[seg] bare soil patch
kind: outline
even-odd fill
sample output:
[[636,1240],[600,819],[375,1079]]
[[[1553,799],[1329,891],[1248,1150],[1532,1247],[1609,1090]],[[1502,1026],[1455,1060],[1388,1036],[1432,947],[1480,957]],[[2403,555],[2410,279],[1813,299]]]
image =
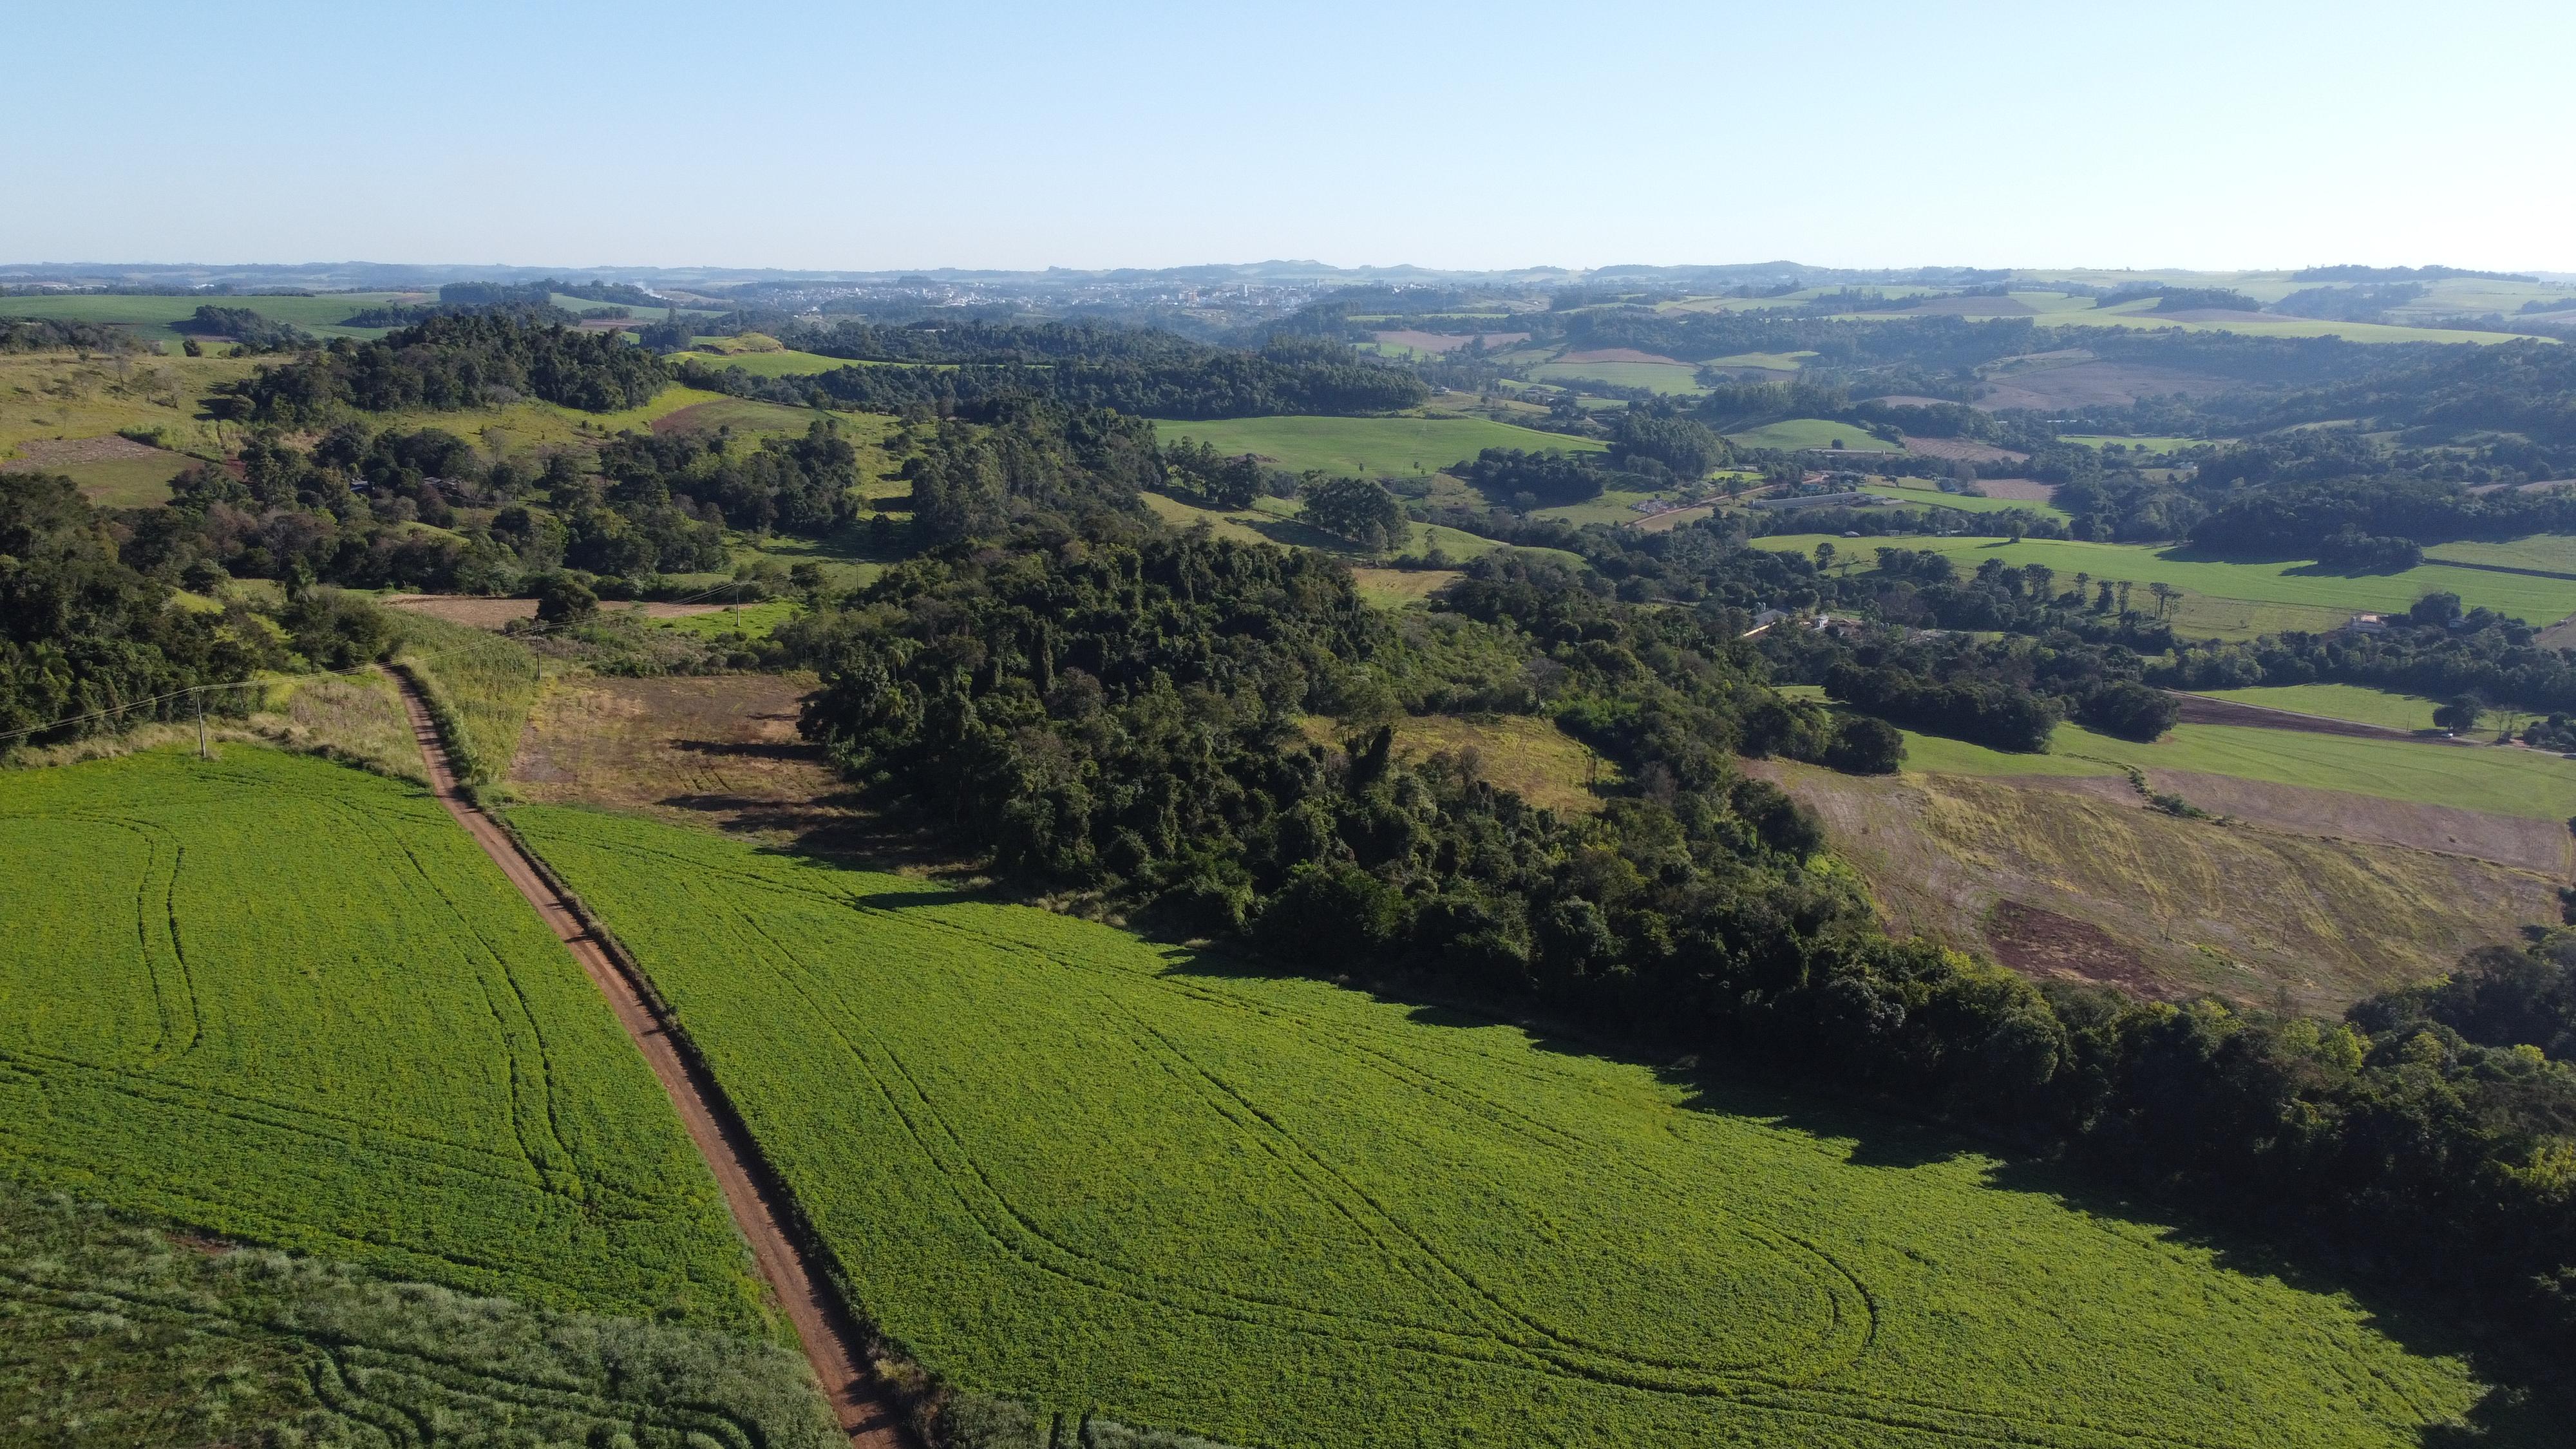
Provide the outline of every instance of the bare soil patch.
[[2053,502],[2056,485],[2026,478],[1978,479],[1978,487],[1987,497],[2016,501],[2047,503]]
[[1684,366],[1688,365],[1675,358],[1631,348],[1597,348],[1569,351],[1559,356],[1555,361],[1571,363],[1608,363],[1612,362],[1651,363]]
[[1934,407],[1959,405],[1955,400],[1916,395],[1896,394],[1859,399],[1855,401],[1874,403],[1892,407]]
[[1659,532],[1671,530],[1685,523],[1693,522],[1711,516],[1717,505],[1713,501],[1668,510],[1639,518],[1630,525],[1642,531]]
[[2063,979],[2117,987],[2149,998],[2170,998],[2180,994],[2173,984],[2150,971],[2138,952],[2091,923],[2007,899],[1998,901],[1989,915],[1984,931],[2000,963],[2032,979]]
[[0,471],[31,471],[83,464],[120,461],[168,460],[175,471],[192,460],[183,456],[115,435],[79,439],[39,439],[22,442],[15,457],[0,463]]
[[[1784,787],[1824,818],[1835,853],[1858,870],[1891,930],[1925,935],[2047,976],[2063,969],[2149,996],[2212,994],[2235,1002],[2333,1012],[2361,996],[2448,970],[2469,948],[2512,940],[2520,923],[2555,919],[2558,867],[2539,871],[2465,853],[2449,839],[2416,830],[2314,829],[2394,824],[2421,809],[2292,790],[2256,824],[2250,797],[2226,796],[2205,777],[2158,778],[2156,786],[2249,822],[2224,826],[2148,810],[2124,778],[2034,777],[2010,781],[1927,775],[1859,778],[1783,761],[1747,761],[1743,767]],[[2518,853],[2533,860],[2531,824],[2563,855],[2565,831],[2544,823],[2480,819],[2528,843]],[[2000,909],[2007,902],[2097,931],[2111,947],[2081,932]],[[2358,817],[2317,814],[2304,832],[2294,808],[2359,808]]]
[[[385,605],[465,625],[498,631],[513,622],[534,619],[537,600],[455,595],[410,595],[389,596],[382,601]],[[662,619],[693,616],[722,611],[727,605],[714,603],[694,604],[647,602],[639,606],[609,601],[600,605],[605,612],[640,606],[647,618]]]
[[552,681],[531,715],[507,783],[522,799],[636,811],[676,823],[713,828],[813,853],[861,857],[880,869],[945,863],[909,832],[889,830],[866,809],[821,753],[797,733],[798,708],[817,682],[812,675],[738,674],[657,678],[567,677]]
[[2177,794],[2203,809],[2273,829],[2326,838],[2400,846],[2419,851],[2472,857],[2557,878],[2570,874],[2571,834],[2562,823],[2496,815],[2454,807],[2396,801],[2197,772],[2155,770],[2147,773],[2156,789]]
[[1917,455],[1970,463],[2025,462],[2030,456],[2026,453],[1962,438],[1901,435],[1906,451]]
[[2230,385],[2223,379],[2172,368],[2112,362],[2088,361],[1989,380],[1974,405],[1987,410],[2032,409],[2050,410],[2091,406],[2127,406],[2143,398],[2176,395],[2199,398],[2223,391]]
[[1499,349],[1528,341],[1531,334],[1524,332],[1491,332],[1472,334],[1445,334],[1411,330],[1378,331],[1373,336],[1378,343],[1401,346],[1424,352],[1441,353],[1463,347],[1480,338],[1487,350]]
[[2187,693],[2171,692],[2181,707],[2180,721],[2185,723],[2229,725],[2368,738],[2412,738],[2411,732],[2376,725],[2288,711]]

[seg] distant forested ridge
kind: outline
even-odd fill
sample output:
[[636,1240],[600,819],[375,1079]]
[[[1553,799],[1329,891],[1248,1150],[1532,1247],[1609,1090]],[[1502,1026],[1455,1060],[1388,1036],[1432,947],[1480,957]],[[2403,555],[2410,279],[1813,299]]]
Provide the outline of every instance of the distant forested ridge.
[[614,332],[588,332],[557,326],[530,325],[504,313],[437,316],[373,342],[334,341],[325,348],[231,386],[230,393],[247,422],[306,427],[328,425],[350,412],[453,411],[490,406],[524,395],[587,411],[606,412],[641,406],[668,384],[670,374],[658,358]]
[[919,407],[945,413],[1011,397],[1043,398],[1075,409],[1106,408],[1153,418],[1213,418],[1283,414],[1369,414],[1417,406],[1428,397],[1428,385],[1408,371],[1363,360],[1344,346],[1315,339],[1280,339],[1258,352],[1205,346],[1162,332],[1065,324],[894,328],[847,323],[792,331],[782,339],[803,350],[853,359],[860,364],[815,375],[760,379],[741,369],[688,359],[681,366],[689,384],[777,401],[882,412]]

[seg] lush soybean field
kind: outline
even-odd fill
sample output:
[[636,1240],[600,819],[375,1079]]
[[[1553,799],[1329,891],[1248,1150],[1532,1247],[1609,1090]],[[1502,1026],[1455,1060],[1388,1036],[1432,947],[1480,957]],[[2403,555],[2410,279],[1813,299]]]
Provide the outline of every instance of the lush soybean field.
[[590,981],[467,836],[420,788],[310,758],[233,744],[213,763],[168,750],[0,779],[0,1161],[11,1176],[230,1236],[354,1262],[377,1271],[558,1306],[748,1328],[763,1321],[746,1253],[665,1097]]
[[2216,1252],[2199,1235],[1925,1129],[1627,1065],[1476,1018],[1391,1004],[1317,982],[1242,974],[1077,920],[780,856],[722,838],[599,813],[530,806],[513,818],[632,948],[674,1004],[883,1330],[967,1388],[1255,1445],[2417,1445],[2425,1425],[2467,1412],[2482,1392],[2460,1365],[2395,1342],[2350,1298],[2292,1287],[2241,1243]]
[[1478,418],[1452,417],[1352,417],[1287,416],[1220,420],[1158,421],[1154,427],[1166,445],[1184,437],[1204,442],[1226,454],[1252,453],[1294,472],[1318,468],[1337,475],[1375,476],[1439,470],[1473,459],[1485,448],[1499,447],[1529,450],[1598,451],[1606,446],[1594,440],[1544,432]]

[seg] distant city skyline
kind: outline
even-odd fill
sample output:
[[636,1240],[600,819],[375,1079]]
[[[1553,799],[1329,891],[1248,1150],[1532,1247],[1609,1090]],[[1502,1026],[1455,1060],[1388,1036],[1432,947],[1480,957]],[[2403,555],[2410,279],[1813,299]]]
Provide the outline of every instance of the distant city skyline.
[[1276,258],[1463,271],[1790,259],[1811,265],[2271,269],[2344,262],[2576,273],[2576,197],[2557,182],[2567,125],[2546,69],[2576,41],[2576,6],[2505,0],[2446,5],[2263,3],[2069,7],[2039,3],[1610,6],[982,7],[559,5],[118,5],[30,8],[12,19],[22,65],[0,97],[0,262],[276,264],[359,257],[396,264],[863,270],[1155,268]]

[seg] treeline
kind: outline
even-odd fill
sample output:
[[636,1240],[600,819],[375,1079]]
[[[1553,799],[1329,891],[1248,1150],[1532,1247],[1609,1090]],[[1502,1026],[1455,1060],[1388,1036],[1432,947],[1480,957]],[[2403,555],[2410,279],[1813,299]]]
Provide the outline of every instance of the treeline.
[[0,317],[0,354],[73,349],[115,353],[146,350],[144,345],[127,329],[113,325],[62,321],[53,319]]
[[280,612],[264,619],[237,602],[216,613],[174,606],[172,585],[124,558],[109,518],[89,504],[66,477],[0,471],[0,757],[21,747],[125,730],[155,720],[240,716],[256,704],[256,692],[236,687],[261,670],[342,667],[373,657],[390,637],[361,610],[343,610],[335,599],[298,592]]
[[[1427,386],[1410,372],[1370,363],[1334,343],[1278,341],[1259,353],[1202,347],[1175,339],[1146,349],[1123,343],[1106,356],[1077,355],[1040,363],[1018,360],[956,364],[863,364],[807,376],[760,378],[737,366],[717,367],[692,359],[682,362],[681,378],[692,386],[785,403],[895,413],[919,408],[941,413],[970,410],[1014,398],[1040,398],[1074,409],[1112,409],[1133,415],[1172,418],[1214,418],[1285,414],[1349,415],[1388,412],[1418,405],[1428,397]],[[1058,328],[1059,341],[1125,336],[1110,329]],[[870,333],[913,331],[865,328]]]
[[437,428],[375,430],[355,421],[336,425],[307,449],[264,431],[243,445],[236,466],[199,465],[176,478],[170,505],[116,515],[126,554],[148,570],[194,588],[213,589],[227,576],[480,593],[510,592],[560,568],[594,575],[593,586],[616,597],[652,592],[660,575],[731,570],[725,527],[822,535],[855,517],[856,451],[829,423],[817,423],[806,435],[746,445],[726,435],[664,438],[624,434],[601,449],[602,473],[587,472],[572,453],[489,459],[463,439]]
[[604,412],[642,406],[665,386],[670,376],[658,358],[612,332],[585,332],[558,326],[533,326],[501,313],[438,316],[370,343],[338,339],[319,351],[229,386],[227,399],[244,421],[293,427],[328,426],[354,410],[369,412],[408,410],[453,411],[497,405],[528,396],[587,411]]
[[2284,633],[2246,644],[2210,643],[2182,648],[2156,678],[2172,687],[2197,690],[2319,682],[2346,683],[2445,700],[2471,696],[2487,704],[2540,712],[2576,712],[2576,668],[2565,651],[2536,644],[2532,627],[2482,608],[2463,612],[2456,594],[2434,593],[2419,601],[2407,615],[2394,616],[2386,633]]
[[220,337],[232,340],[253,351],[294,350],[314,345],[316,339],[303,329],[248,309],[201,303],[190,320],[177,324],[177,330],[194,335]]

